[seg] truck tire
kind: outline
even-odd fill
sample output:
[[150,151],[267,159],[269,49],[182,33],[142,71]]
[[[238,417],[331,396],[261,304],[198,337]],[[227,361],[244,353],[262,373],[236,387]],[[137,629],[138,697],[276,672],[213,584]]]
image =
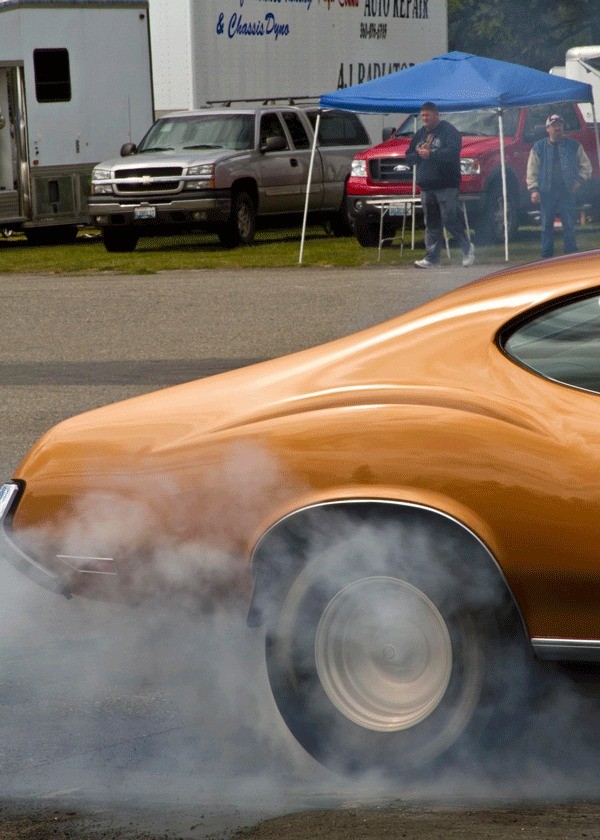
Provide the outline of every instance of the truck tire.
[[[500,244],[504,242],[504,225],[502,185],[498,182],[494,182],[488,188],[482,215],[476,226],[476,232],[481,243]],[[507,211],[508,237],[509,241],[513,240],[518,230],[519,220],[519,201],[514,189],[508,183],[507,188]]]
[[256,228],[256,208],[252,198],[246,191],[240,191],[233,196],[230,219],[218,230],[218,236],[222,245],[226,247],[235,247],[239,245],[249,245],[253,241]]
[[60,226],[55,226],[35,228],[26,228],[24,232],[28,243],[35,246],[42,245],[62,245],[73,244],[76,239],[78,230],[76,225],[62,225]]
[[341,209],[330,216],[329,221],[331,231],[335,237],[343,237],[352,236],[354,232],[354,226],[353,221],[345,209]]
[[102,228],[102,234],[105,247],[108,252],[131,252],[135,250],[139,237],[139,235],[134,231],[126,229],[114,228]]
[[[354,226],[354,232],[360,245],[364,247],[379,247],[379,222],[370,221],[362,219],[355,219]],[[385,218],[382,233],[384,240],[381,247],[390,247],[391,243],[390,241],[395,235],[398,229],[398,224]]]
[[334,236],[339,237],[354,236],[354,221],[347,209],[347,196],[345,188],[344,191],[341,205],[338,211],[331,214],[329,218],[330,229]]
[[364,247],[378,247],[379,241],[379,226],[374,222],[359,218],[355,219],[354,228],[355,235],[360,245]]

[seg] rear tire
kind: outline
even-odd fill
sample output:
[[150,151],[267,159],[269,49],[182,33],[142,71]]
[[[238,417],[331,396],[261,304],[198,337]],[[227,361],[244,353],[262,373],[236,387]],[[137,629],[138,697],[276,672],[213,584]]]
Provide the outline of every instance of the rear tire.
[[128,229],[116,228],[102,228],[102,234],[105,248],[109,253],[132,252],[135,250],[139,237],[136,232]]
[[456,535],[456,524],[434,523],[430,533],[423,527],[382,520],[377,524],[363,523],[306,558],[306,563],[281,594],[279,612],[266,636],[266,660],[272,692],[283,719],[295,738],[316,760],[335,771],[350,774],[374,769],[389,775],[431,771],[441,759],[464,758],[494,717],[494,730],[500,730],[502,715],[521,717],[523,708],[514,698],[525,682],[522,673],[511,671],[526,649],[521,636],[514,632],[518,623],[512,604],[508,609],[502,581],[485,549],[474,539]]
[[232,206],[230,218],[218,231],[219,241],[226,247],[232,247],[251,244],[254,238],[256,227],[256,207],[250,195],[245,190],[235,194],[232,200]]

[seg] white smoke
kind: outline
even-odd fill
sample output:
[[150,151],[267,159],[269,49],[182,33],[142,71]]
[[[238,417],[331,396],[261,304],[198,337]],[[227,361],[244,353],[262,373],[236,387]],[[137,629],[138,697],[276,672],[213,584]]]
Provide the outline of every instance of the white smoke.
[[[216,545],[170,538],[155,541],[153,565],[161,571],[140,587],[153,597],[136,607],[62,597],[39,589],[9,567],[0,569],[0,613],[3,617],[0,650],[0,789],[5,794],[48,796],[57,791],[73,791],[90,799],[122,801],[135,796],[149,803],[210,801],[228,809],[267,815],[319,806],[381,802],[399,798],[412,802],[525,799],[581,796],[598,788],[597,745],[588,728],[595,726],[599,698],[592,683],[578,685],[554,668],[546,667],[532,707],[517,710],[529,720],[512,744],[510,730],[501,758],[475,743],[467,747],[464,763],[438,769],[435,777],[391,780],[374,771],[349,779],[338,778],[309,758],[284,726],[270,692],[264,660],[264,632],[246,626],[247,598],[224,599],[198,611],[185,588],[190,579],[216,593],[233,585],[239,573],[238,545],[252,526],[265,497],[276,504],[291,487],[269,456],[254,450],[235,450],[225,466],[226,502],[210,506],[210,477],[202,489],[208,504],[202,512],[180,504],[178,483],[161,477],[148,482],[148,497],[116,506],[121,494],[90,494],[82,499],[64,534],[65,546],[74,553],[94,553],[99,546],[118,554],[155,531],[165,515],[172,535],[187,516],[200,515],[207,522],[218,520]],[[335,548],[323,519],[313,522],[313,549],[328,552],[341,569],[359,551],[361,536],[352,520],[343,515],[334,520]],[[437,547],[426,530],[412,531],[409,554],[425,563]],[[516,687],[533,678],[525,662],[506,658],[507,677]],[[396,551],[397,531],[378,531],[382,555]],[[485,610],[490,581],[478,578],[477,605]],[[443,571],[436,585],[457,600]],[[364,538],[374,536],[367,523]]]

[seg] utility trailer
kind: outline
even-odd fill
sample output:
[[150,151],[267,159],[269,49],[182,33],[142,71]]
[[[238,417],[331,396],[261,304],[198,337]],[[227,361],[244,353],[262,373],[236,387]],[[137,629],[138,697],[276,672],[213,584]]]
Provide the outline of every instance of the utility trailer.
[[[322,94],[395,72],[448,51],[447,0],[217,0],[149,0],[150,6],[155,105],[158,116],[172,111],[201,108],[207,103],[241,99],[262,101],[284,97],[316,100]],[[381,137],[383,117],[370,115],[363,120],[373,139]]]
[[[550,73],[577,81],[590,84],[592,88],[596,120],[600,115],[600,45],[575,46],[566,51],[565,65],[552,67]],[[585,119],[588,124],[594,124],[594,114],[590,103],[580,103],[580,108]]]
[[80,224],[89,224],[88,201],[93,165],[116,154],[127,136],[132,143],[142,137],[154,118],[150,50],[148,0],[0,0],[0,229],[22,230],[32,244],[73,242]]

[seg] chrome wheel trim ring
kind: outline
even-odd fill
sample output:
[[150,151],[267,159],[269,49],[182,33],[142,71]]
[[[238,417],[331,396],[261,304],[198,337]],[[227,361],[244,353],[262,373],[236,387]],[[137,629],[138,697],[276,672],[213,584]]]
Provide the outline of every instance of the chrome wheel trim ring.
[[243,203],[238,207],[237,216],[237,221],[239,234],[242,239],[246,239],[250,234],[252,227],[252,218],[251,213],[247,204]]
[[318,624],[315,639],[315,662],[321,685],[332,704],[343,716],[365,729],[381,732],[403,731],[412,728],[424,720],[437,708],[447,689],[452,671],[452,646],[447,626],[437,607],[423,592],[407,582],[393,577],[374,576],[357,580],[340,590],[327,606]]

